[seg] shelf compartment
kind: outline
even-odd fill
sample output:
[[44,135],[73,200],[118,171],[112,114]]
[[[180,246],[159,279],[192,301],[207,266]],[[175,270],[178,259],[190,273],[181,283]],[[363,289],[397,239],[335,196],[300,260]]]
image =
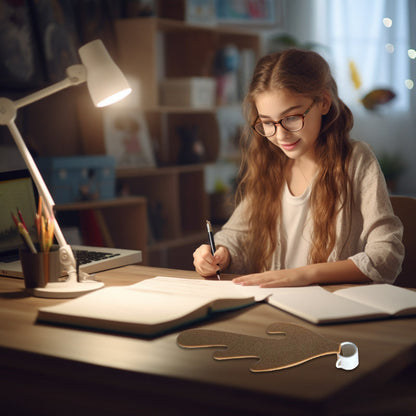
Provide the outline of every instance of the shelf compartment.
[[116,173],[119,187],[128,188],[131,194],[144,196],[148,199],[149,218],[151,233],[151,241],[161,241],[177,239],[191,233],[200,231],[207,216],[209,207],[205,191],[204,174],[205,165],[201,164],[192,165],[176,166],[160,168],[134,169],[119,169]]
[[183,145],[187,145],[192,148],[192,143],[184,143],[185,138],[181,136],[180,131],[181,128],[195,129],[195,139],[202,145],[203,149],[202,161],[206,163],[215,162],[218,156],[220,143],[219,130],[216,118],[216,113],[192,113],[184,114],[179,113],[159,114],[159,128],[164,130],[157,132],[153,130],[153,122],[150,128],[153,138],[158,141],[160,150],[157,156],[160,163],[164,165],[169,165],[178,164],[181,159],[181,149]]
[[180,217],[179,208],[178,176],[169,174],[162,175],[157,172],[154,176],[150,171],[148,176],[126,177],[120,180],[124,189],[128,188],[129,192],[134,195],[140,195],[146,197],[148,201],[148,219],[150,227],[149,231],[150,241],[155,240],[175,238],[180,235],[180,226],[179,219]]
[[73,221],[75,216],[76,225],[79,225],[80,217],[87,212],[92,213],[96,220],[105,246],[129,249],[142,250],[143,264],[147,264],[147,249],[148,241],[147,218],[147,202],[146,198],[140,197],[126,197],[109,200],[97,201],[89,201],[63,204],[59,204],[55,206],[57,218],[61,226],[65,226],[65,218],[69,218],[70,215]]

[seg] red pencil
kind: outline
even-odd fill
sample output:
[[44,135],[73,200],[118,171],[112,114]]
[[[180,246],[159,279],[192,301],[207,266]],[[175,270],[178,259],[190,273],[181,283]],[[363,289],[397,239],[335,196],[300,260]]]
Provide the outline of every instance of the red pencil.
[[12,212],[11,215],[16,226],[17,228],[18,226],[18,221],[14,214]]
[[21,211],[19,209],[17,210],[20,221],[25,229],[27,231],[28,231],[27,228],[27,227],[24,221]]

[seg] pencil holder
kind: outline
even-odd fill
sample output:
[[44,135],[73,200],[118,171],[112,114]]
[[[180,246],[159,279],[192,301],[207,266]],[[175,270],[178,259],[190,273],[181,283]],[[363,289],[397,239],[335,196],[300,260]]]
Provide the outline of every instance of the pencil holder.
[[53,249],[48,252],[43,252],[33,253],[26,249],[20,249],[19,254],[23,272],[25,288],[32,288],[45,287],[49,281],[50,282],[58,281],[60,275],[61,267],[59,259],[59,250]]

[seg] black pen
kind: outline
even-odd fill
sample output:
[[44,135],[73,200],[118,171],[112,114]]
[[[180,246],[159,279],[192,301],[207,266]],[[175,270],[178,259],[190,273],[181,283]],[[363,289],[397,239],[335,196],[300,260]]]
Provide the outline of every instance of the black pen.
[[[208,220],[206,220],[207,230],[208,230],[208,234],[211,250],[212,255],[214,256],[216,249],[212,231],[212,227],[210,221]],[[216,273],[218,280],[222,280],[220,278],[220,273],[218,270]]]

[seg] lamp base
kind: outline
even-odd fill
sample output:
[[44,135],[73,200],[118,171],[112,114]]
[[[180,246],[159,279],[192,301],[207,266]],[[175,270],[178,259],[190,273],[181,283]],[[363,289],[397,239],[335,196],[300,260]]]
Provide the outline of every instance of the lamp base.
[[104,283],[102,282],[91,280],[81,282],[75,281],[58,282],[48,283],[44,288],[40,288],[26,289],[31,295],[36,297],[51,298],[74,298],[82,295],[99,289],[103,287]]

